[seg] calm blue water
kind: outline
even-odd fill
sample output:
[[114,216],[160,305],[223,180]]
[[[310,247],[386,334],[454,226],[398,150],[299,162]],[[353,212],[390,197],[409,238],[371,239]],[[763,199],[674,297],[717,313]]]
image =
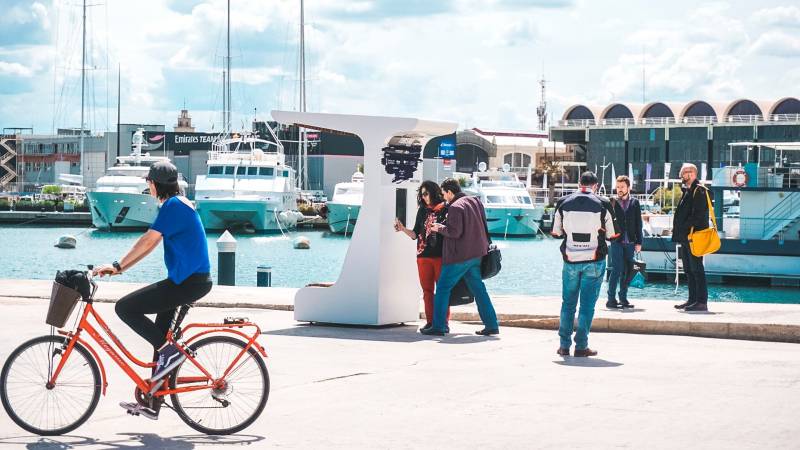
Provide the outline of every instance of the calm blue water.
[[[79,264],[98,264],[120,259],[142,233],[108,233],[92,229],[76,228],[20,227],[0,227],[0,278],[52,279],[57,269],[77,268]],[[256,286],[256,266],[264,264],[273,266],[273,286],[300,287],[312,282],[335,281],[338,276],[350,239],[320,231],[293,232],[291,236],[305,235],[311,240],[311,250],[294,250],[290,239],[279,236],[237,235],[238,244],[236,280],[238,285]],[[486,282],[491,293],[557,296],[561,294],[560,280],[562,263],[557,241],[536,239],[495,239],[503,254],[503,269],[498,276]],[[800,289],[719,285],[711,285],[709,290],[711,301],[793,303],[800,303]],[[129,272],[119,277],[118,281],[151,282],[167,277],[160,247]],[[678,300],[687,298],[685,285],[674,295],[674,284],[649,282],[644,290],[630,288],[629,299],[650,298]],[[62,234],[76,235],[78,240],[77,249],[63,250],[52,246]],[[209,249],[215,281],[217,253],[215,242],[220,234],[209,234]],[[605,285],[602,289],[601,300],[605,294]]]

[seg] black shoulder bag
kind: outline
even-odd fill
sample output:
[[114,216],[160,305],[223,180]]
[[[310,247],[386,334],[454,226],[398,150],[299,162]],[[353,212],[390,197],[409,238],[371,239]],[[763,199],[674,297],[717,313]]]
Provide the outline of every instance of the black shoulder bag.
[[481,264],[481,275],[482,279],[488,279],[493,277],[499,273],[501,269],[502,256],[500,251],[495,244],[493,244],[488,230],[488,226],[486,220],[484,220],[484,224],[486,235],[489,245],[487,254],[482,257]]

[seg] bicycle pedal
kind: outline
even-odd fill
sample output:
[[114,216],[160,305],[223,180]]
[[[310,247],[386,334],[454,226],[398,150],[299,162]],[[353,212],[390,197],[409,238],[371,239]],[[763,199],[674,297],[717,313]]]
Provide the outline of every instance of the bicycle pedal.
[[223,323],[226,324],[242,324],[249,321],[247,317],[225,317]]

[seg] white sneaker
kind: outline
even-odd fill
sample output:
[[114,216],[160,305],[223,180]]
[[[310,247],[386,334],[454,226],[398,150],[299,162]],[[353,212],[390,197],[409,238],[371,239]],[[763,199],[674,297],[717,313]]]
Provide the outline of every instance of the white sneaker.
[[136,416],[140,415],[149,419],[154,420],[158,420],[158,412],[134,402],[121,402],[118,404],[130,414]]

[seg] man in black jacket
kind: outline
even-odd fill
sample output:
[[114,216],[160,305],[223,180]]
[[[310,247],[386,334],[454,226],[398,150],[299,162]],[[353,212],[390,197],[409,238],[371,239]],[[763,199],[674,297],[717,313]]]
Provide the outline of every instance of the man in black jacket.
[[695,165],[686,163],[681,168],[680,175],[683,193],[674,214],[672,237],[673,242],[681,244],[679,253],[687,279],[689,294],[688,301],[674,306],[678,309],[683,309],[687,311],[707,311],[707,287],[703,262],[703,258],[692,255],[689,244],[689,235],[693,229],[697,231],[709,228],[709,209],[706,197],[708,190],[697,179],[698,171]]
[[[621,237],[611,242],[609,254],[611,262],[611,271],[608,283],[608,296],[606,307],[612,309],[621,308],[633,308],[627,299],[628,283],[628,274],[632,269],[635,253],[641,251],[642,241],[642,222],[641,209],[638,200],[630,196],[630,180],[625,174],[616,178],[616,187],[617,197],[611,200],[615,219],[615,226]],[[616,292],[619,283],[619,302],[617,302]]]

